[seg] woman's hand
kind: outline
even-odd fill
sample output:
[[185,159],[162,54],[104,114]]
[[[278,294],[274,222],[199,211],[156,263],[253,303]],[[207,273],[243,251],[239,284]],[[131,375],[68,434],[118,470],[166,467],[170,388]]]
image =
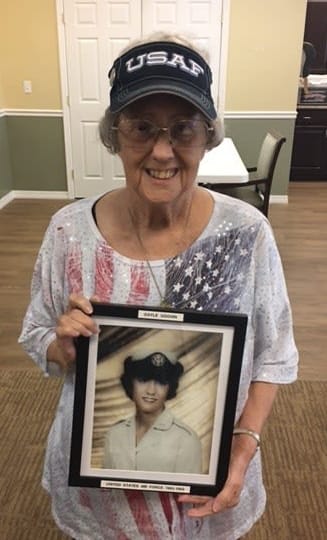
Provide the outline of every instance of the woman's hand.
[[[212,515],[237,505],[240,499],[240,495],[242,490],[247,469],[251,460],[255,454],[257,449],[257,442],[251,437],[245,434],[240,434],[233,437],[229,473],[225,484],[221,492],[215,497],[209,497],[185,495],[180,496],[178,500],[184,503],[190,503],[196,506],[188,511],[188,515],[192,517],[203,517]],[[260,434],[271,410],[277,391],[278,385],[271,383],[267,383],[260,381],[253,381],[249,388],[248,398],[245,405],[241,416],[239,420],[238,427],[251,429]]]
[[188,516],[198,518],[210,516],[237,505],[239,501],[241,490],[243,486],[243,478],[240,474],[239,476],[230,473],[224,487],[220,493],[216,497],[212,497],[192,495],[181,495],[178,500],[180,502],[193,504],[193,508],[188,510]]
[[[93,310],[91,302],[86,298],[81,295],[73,294],[69,296],[69,302],[67,310],[58,320],[56,330],[56,339],[49,345],[47,353],[47,360],[59,364],[65,371],[76,361],[76,351],[74,343],[74,339],[80,336],[89,337],[98,332],[97,326],[91,317]],[[94,296],[91,300],[98,300]]]
[[194,504],[193,508],[188,510],[188,516],[197,518],[206,517],[233,507],[237,505],[240,499],[240,495],[244,484],[244,480],[247,468],[256,450],[256,442],[250,439],[248,440],[240,436],[236,436],[233,441],[229,472],[226,482],[223,488],[216,497],[201,496],[193,495],[182,495],[178,498],[179,502]]

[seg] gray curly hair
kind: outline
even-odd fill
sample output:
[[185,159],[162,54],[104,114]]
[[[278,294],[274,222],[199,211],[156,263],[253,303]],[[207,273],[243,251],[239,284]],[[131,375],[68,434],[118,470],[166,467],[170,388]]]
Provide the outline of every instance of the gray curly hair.
[[[122,112],[112,113],[109,106],[99,123],[99,133],[101,142],[108,150],[112,154],[118,153],[120,149],[119,146],[117,131],[112,128],[117,126]],[[146,38],[135,40],[122,50],[120,56],[137,46],[159,41],[164,41],[183,45],[195,51],[203,57],[208,62],[209,56],[207,51],[194,46],[191,40],[178,34],[173,34],[161,32],[155,32]],[[206,149],[209,150],[217,146],[222,142],[224,135],[224,131],[222,123],[219,117],[214,120],[209,120],[201,115],[209,127],[213,129],[208,132],[208,138],[206,144]],[[123,112],[128,111],[128,105]]]

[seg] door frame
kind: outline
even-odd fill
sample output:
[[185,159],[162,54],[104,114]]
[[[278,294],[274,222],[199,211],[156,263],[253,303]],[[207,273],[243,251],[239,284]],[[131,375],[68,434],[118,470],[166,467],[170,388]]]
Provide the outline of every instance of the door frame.
[[75,190],[73,174],[73,157],[72,150],[71,127],[70,111],[69,106],[69,92],[67,68],[67,59],[65,33],[64,8],[64,0],[56,0],[57,30],[58,40],[59,62],[61,94],[63,117],[64,138],[65,154],[66,165],[67,185],[68,196],[71,200],[75,197]]
[[[73,174],[74,167],[73,160],[71,132],[71,123],[69,101],[69,91],[67,67],[66,43],[64,13],[64,0],[56,0],[57,31],[58,39],[59,62],[60,76],[61,94],[63,117],[64,139],[66,165],[67,185],[68,198],[75,199],[75,188]],[[220,55],[219,62],[218,95],[219,99],[218,108],[218,112],[223,122],[224,116],[226,92],[227,68],[228,47],[230,15],[230,0],[222,0],[222,13],[220,37]]]

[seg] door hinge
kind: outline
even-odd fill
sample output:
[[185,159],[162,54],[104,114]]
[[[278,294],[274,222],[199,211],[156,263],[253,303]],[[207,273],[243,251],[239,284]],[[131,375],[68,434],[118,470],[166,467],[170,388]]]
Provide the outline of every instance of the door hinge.
[[71,170],[71,175],[73,181],[75,179],[74,174],[74,169]]

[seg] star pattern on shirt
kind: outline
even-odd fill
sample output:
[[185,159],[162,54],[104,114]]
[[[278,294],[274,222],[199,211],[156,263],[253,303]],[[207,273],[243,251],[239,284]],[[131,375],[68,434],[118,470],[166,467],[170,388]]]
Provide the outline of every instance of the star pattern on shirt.
[[232,222],[224,222],[221,227],[216,227],[215,234],[201,239],[192,246],[181,255],[171,259],[167,269],[167,301],[173,307],[186,309],[207,310],[218,309],[231,312],[240,310],[243,294],[246,288],[245,279],[250,264],[252,249],[257,232],[255,227],[240,229],[234,229]]
[[174,285],[173,288],[174,292],[175,292],[179,293],[180,291],[183,287],[184,286],[180,283],[178,283]]

